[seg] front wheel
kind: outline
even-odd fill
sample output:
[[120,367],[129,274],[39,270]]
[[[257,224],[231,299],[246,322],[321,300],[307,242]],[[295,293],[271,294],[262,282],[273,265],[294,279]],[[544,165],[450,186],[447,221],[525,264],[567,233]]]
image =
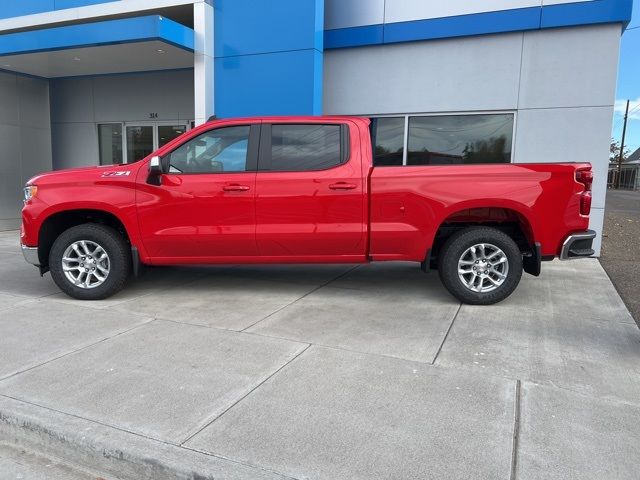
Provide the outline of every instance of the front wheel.
[[53,280],[60,289],[71,297],[84,300],[97,300],[107,298],[122,289],[128,277],[131,267],[131,257],[130,250],[125,240],[115,229],[99,224],[83,224],[71,228],[62,233],[55,241],[49,255],[49,267]]
[[498,303],[508,297],[518,285],[522,275],[522,254],[513,239],[501,231],[491,227],[470,227],[456,233],[449,238],[442,248],[439,255],[438,270],[442,282],[449,292],[465,304],[486,305]]

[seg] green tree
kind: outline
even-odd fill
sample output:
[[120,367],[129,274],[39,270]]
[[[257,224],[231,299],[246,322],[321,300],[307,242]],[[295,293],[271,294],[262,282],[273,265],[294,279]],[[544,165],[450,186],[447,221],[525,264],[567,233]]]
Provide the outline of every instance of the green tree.
[[[620,142],[612,138],[610,146],[610,163],[616,163],[619,161],[620,151]],[[623,156],[623,163],[627,159],[631,152],[626,147]]]
[[470,143],[467,144],[463,152],[463,157],[466,163],[488,163],[508,161],[507,143],[507,139],[504,135],[497,137],[493,137],[487,140],[481,140]]

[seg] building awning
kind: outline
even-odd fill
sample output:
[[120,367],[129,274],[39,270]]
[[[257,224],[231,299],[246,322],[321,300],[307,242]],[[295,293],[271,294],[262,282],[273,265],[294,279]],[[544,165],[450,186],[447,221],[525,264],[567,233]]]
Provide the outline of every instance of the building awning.
[[0,35],[0,70],[14,72],[46,78],[176,69],[193,67],[194,31],[190,28],[158,15],[145,16],[55,27]]

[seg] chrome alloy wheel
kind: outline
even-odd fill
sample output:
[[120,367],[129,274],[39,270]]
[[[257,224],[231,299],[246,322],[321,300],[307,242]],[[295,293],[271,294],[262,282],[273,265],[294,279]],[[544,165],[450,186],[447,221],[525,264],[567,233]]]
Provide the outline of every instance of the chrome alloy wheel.
[[97,287],[103,284],[106,280],[110,271],[110,260],[108,255],[104,249],[98,244],[92,241],[86,240],[80,240],[71,244],[64,252],[62,260],[62,269],[66,277],[71,283],[80,288],[89,289]]
[[472,246],[463,252],[458,262],[458,275],[461,281],[469,290],[480,293],[492,292],[503,284],[507,277],[509,269],[509,263],[506,255],[501,249],[494,245],[486,243],[481,243]]

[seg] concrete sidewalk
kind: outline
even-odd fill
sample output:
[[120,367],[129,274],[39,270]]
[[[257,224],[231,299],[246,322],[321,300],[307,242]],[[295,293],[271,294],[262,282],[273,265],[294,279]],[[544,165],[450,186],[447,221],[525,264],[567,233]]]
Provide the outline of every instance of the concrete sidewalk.
[[386,478],[589,479],[638,479],[636,460],[640,454],[640,332],[597,260],[546,263],[541,278],[527,276],[510,299],[493,307],[460,306],[441,286],[436,273],[423,274],[415,264],[380,264],[364,266],[323,266],[154,268],[114,298],[98,302],[77,302],[59,293],[47,274],[43,279],[21,258],[15,233],[0,233],[0,445],[46,455],[111,478],[356,479]]

